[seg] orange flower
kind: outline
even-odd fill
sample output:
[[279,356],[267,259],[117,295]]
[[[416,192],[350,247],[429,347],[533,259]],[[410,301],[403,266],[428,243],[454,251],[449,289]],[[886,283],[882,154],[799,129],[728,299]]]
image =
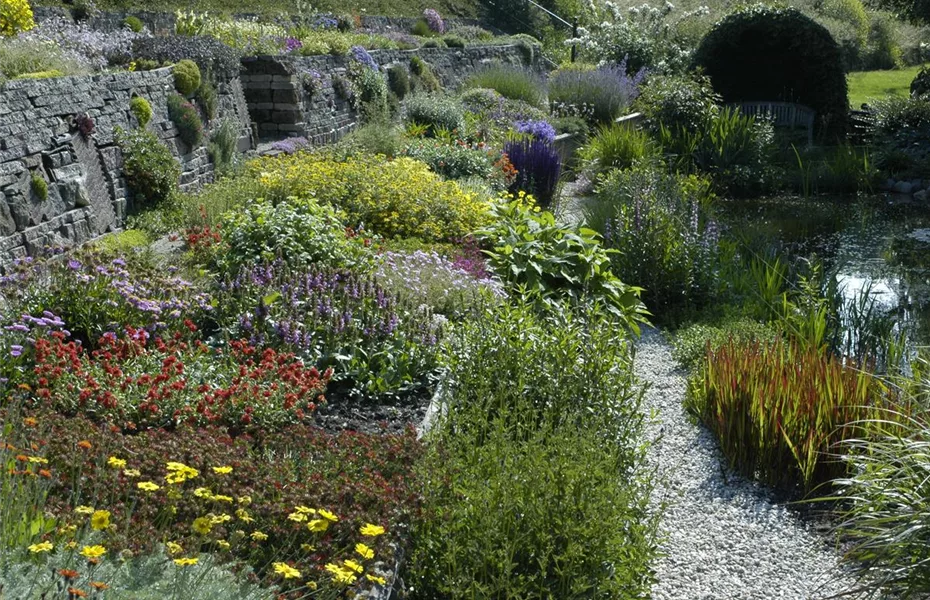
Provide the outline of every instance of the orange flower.
[[26,426],[35,427],[38,423],[37,419],[33,417],[26,417],[23,421]]
[[61,576],[67,579],[72,579],[76,578],[80,575],[77,571],[68,569],[61,569],[57,571]]
[[92,448],[92,444],[87,440],[82,440],[77,443],[77,446],[84,449],[88,449],[88,450]]
[[46,478],[51,478],[52,475],[50,471],[46,469],[40,469],[39,471],[39,475]]
[[83,598],[87,596],[87,593],[79,589],[69,587],[67,590],[69,594],[69,600],[72,598]]
[[91,582],[90,584],[94,589],[99,590],[105,590],[109,588],[110,586],[103,582]]
[[20,454],[15,457],[18,461],[24,462],[28,462],[29,458],[28,456],[21,454]]

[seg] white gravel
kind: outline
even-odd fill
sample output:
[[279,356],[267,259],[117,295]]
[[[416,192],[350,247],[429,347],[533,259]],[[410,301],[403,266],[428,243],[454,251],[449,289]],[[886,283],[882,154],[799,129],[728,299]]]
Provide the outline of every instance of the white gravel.
[[654,510],[666,503],[661,529],[663,556],[656,563],[657,582],[653,589],[653,600],[805,600],[823,598],[849,589],[852,583],[838,568],[838,554],[825,538],[783,505],[773,503],[761,487],[728,470],[712,434],[701,425],[692,423],[681,405],[685,392],[685,376],[671,356],[669,345],[657,331],[645,331],[637,346],[635,362],[636,375],[650,384],[645,400],[645,411],[654,415],[647,428],[647,438],[655,443],[649,450],[650,465],[657,470],[658,482],[652,501]]

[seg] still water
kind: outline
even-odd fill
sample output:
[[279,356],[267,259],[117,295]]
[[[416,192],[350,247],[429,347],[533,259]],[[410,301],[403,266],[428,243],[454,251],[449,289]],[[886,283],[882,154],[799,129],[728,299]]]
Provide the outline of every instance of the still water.
[[866,198],[778,198],[748,201],[726,201],[719,205],[724,226],[743,235],[750,246],[760,249],[773,244],[781,253],[794,257],[819,257],[830,272],[834,272],[845,296],[851,299],[870,285],[877,302],[897,316],[899,324],[906,329],[911,342],[918,345],[930,345],[930,205],[912,202],[906,199],[883,196]]

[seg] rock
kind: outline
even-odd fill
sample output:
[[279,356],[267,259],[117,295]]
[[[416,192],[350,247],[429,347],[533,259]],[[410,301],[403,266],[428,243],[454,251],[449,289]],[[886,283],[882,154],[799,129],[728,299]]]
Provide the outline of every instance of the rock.
[[926,201],[929,193],[928,190],[924,189],[916,192],[913,195],[914,200],[921,201],[921,202]]
[[906,194],[910,194],[913,189],[912,183],[905,181],[899,181],[895,183],[892,189],[895,193]]

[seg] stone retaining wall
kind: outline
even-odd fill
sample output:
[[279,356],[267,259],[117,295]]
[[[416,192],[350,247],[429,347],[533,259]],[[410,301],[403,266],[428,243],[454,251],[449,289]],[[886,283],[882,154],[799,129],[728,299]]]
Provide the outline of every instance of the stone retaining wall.
[[[358,118],[350,103],[335,91],[334,80],[345,76],[350,59],[346,57],[320,56],[304,57],[278,56],[247,57],[243,62],[242,82],[251,118],[257,128],[260,139],[278,139],[289,135],[305,137],[314,144],[329,143],[338,140],[356,126]],[[493,46],[470,46],[463,49],[424,48],[413,50],[382,50],[369,52],[381,67],[399,64],[409,67],[411,57],[418,56],[430,64],[445,88],[458,88],[471,73],[492,62],[528,66],[525,50],[515,45],[497,45]],[[313,72],[321,75],[320,84],[312,89],[305,84]]]
[[[136,95],[144,97],[152,104],[153,115],[148,127],[172,150],[182,166],[181,189],[193,189],[213,179],[213,169],[206,147],[188,148],[167,116],[167,97],[175,92],[171,67],[145,72],[127,72],[37,80],[18,80],[7,82],[0,90],[0,266],[17,257],[39,254],[46,247],[77,245],[122,226],[131,200],[121,173],[122,155],[115,141],[115,128],[131,129],[137,125],[129,110],[130,99]],[[237,120],[240,130],[240,151],[251,146],[251,131],[241,83],[235,80],[218,83],[219,101],[218,115]],[[77,130],[73,117],[85,112],[95,120],[95,132],[86,139]],[[32,179],[36,175],[48,183],[47,199],[42,200],[32,189]]]

